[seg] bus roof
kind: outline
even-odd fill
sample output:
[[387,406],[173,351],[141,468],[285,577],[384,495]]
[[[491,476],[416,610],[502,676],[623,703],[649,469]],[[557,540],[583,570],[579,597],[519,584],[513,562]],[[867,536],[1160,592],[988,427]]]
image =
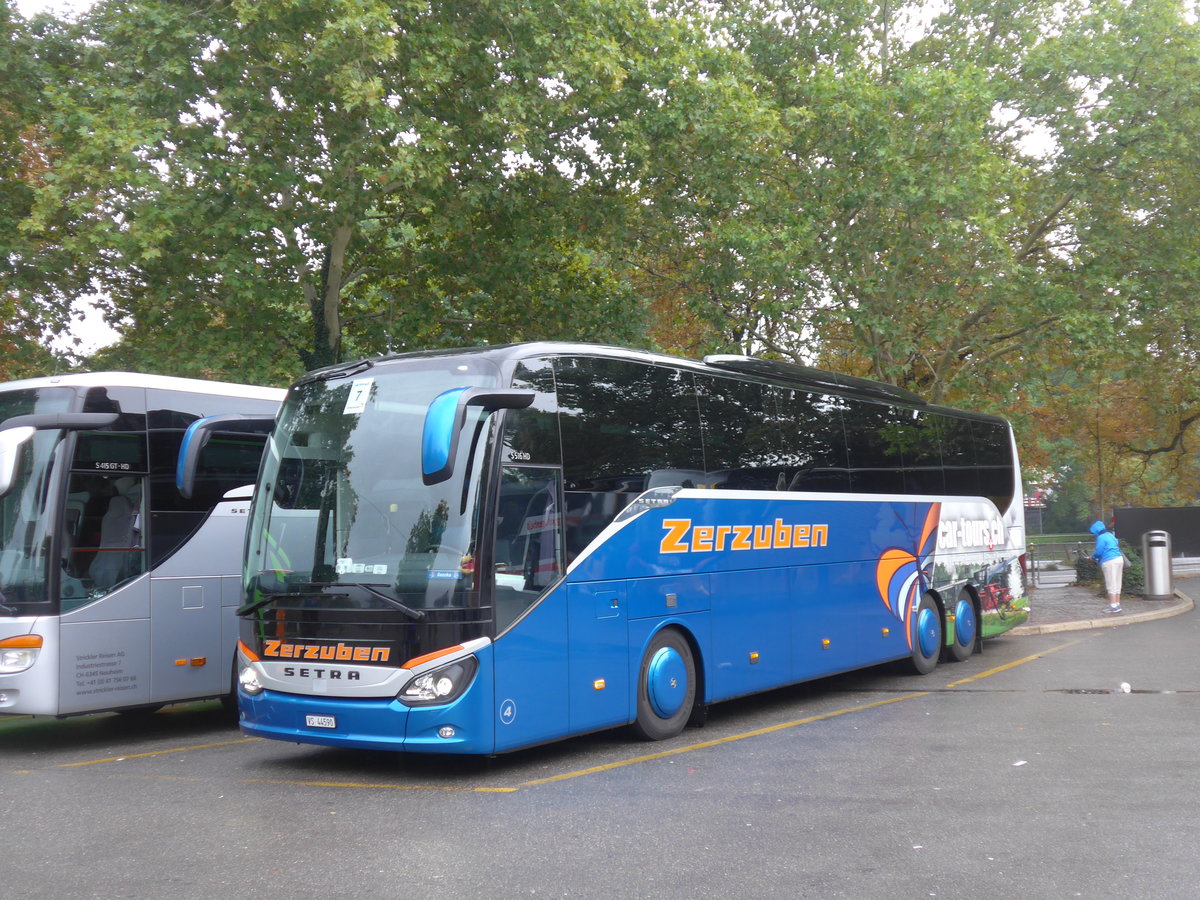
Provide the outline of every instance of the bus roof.
[[804,366],[780,360],[738,355],[712,355],[696,360],[649,351],[609,345],[574,342],[540,341],[403,353],[335,365],[309,373],[300,381],[307,381],[317,377],[335,377],[346,370],[346,374],[364,372],[375,366],[412,359],[430,359],[471,355],[484,357],[500,365],[529,358],[551,356],[584,356],[617,358],[725,377],[737,377],[781,386],[805,388],[847,397],[857,398],[1004,423],[1003,417],[930,404],[919,395],[904,388],[873,380]]
[[21,389],[34,389],[50,387],[117,387],[150,388],[281,402],[287,393],[284,389],[234,383],[139,373],[121,372],[85,372],[60,374],[14,381],[0,384],[0,392]]

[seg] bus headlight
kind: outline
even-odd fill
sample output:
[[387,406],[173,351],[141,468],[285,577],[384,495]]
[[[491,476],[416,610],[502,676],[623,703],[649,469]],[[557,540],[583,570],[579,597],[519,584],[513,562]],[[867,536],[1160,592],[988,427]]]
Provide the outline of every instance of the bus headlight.
[[26,634],[0,640],[0,674],[12,674],[23,671],[31,667],[37,659],[44,641],[40,635]]
[[396,699],[408,706],[419,706],[443,704],[451,702],[463,694],[471,682],[477,670],[478,662],[475,656],[468,656],[412,678],[401,690]]
[[239,684],[242,690],[246,693],[253,696],[262,692],[264,688],[258,677],[257,671],[251,666],[246,666],[239,672]]

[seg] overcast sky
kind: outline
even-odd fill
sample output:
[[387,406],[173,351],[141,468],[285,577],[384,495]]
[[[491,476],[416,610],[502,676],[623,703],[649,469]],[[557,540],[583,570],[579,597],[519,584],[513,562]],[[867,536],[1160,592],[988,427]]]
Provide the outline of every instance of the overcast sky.
[[74,13],[89,8],[95,0],[16,0],[16,8],[22,15],[29,17],[38,12],[49,12],[59,15]]

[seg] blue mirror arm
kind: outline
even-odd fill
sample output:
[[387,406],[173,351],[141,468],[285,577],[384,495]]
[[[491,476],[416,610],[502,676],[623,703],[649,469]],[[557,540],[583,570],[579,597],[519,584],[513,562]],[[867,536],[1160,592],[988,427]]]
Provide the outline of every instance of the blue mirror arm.
[[176,472],[176,486],[183,498],[191,498],[194,491],[196,475],[202,451],[215,431],[238,431],[248,429],[253,432],[269,431],[274,423],[274,417],[249,414],[225,414],[201,418],[192,423],[184,434],[179,453]]
[[457,388],[439,395],[429,406],[426,416],[422,444],[422,478],[427,486],[447,481],[453,474],[454,451],[458,445],[469,407],[480,407],[487,413],[505,409],[524,409],[531,405],[537,394],[531,390],[498,390],[479,388]]

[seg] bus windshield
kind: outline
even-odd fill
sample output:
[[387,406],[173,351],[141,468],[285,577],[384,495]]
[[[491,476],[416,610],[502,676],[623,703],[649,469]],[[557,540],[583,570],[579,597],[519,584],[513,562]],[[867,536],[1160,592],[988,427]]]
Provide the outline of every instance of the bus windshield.
[[[0,613],[11,615],[22,613],[23,607],[47,601],[48,560],[57,517],[49,513],[47,504],[52,491],[51,469],[61,432],[54,430],[40,430],[20,448],[11,489],[0,500]],[[0,393],[0,424],[15,416],[69,411],[73,392],[66,388],[49,388],[37,390],[17,390]]]
[[451,387],[495,387],[499,374],[490,362],[429,357],[363,377],[309,381],[291,389],[267,451],[250,529],[246,600],[256,607],[294,595],[324,594],[335,604],[356,608],[393,607],[422,619],[425,610],[480,606],[476,565],[480,474],[487,455],[472,440],[484,413],[470,408],[450,479],[426,486],[421,467],[423,427],[431,401]]

